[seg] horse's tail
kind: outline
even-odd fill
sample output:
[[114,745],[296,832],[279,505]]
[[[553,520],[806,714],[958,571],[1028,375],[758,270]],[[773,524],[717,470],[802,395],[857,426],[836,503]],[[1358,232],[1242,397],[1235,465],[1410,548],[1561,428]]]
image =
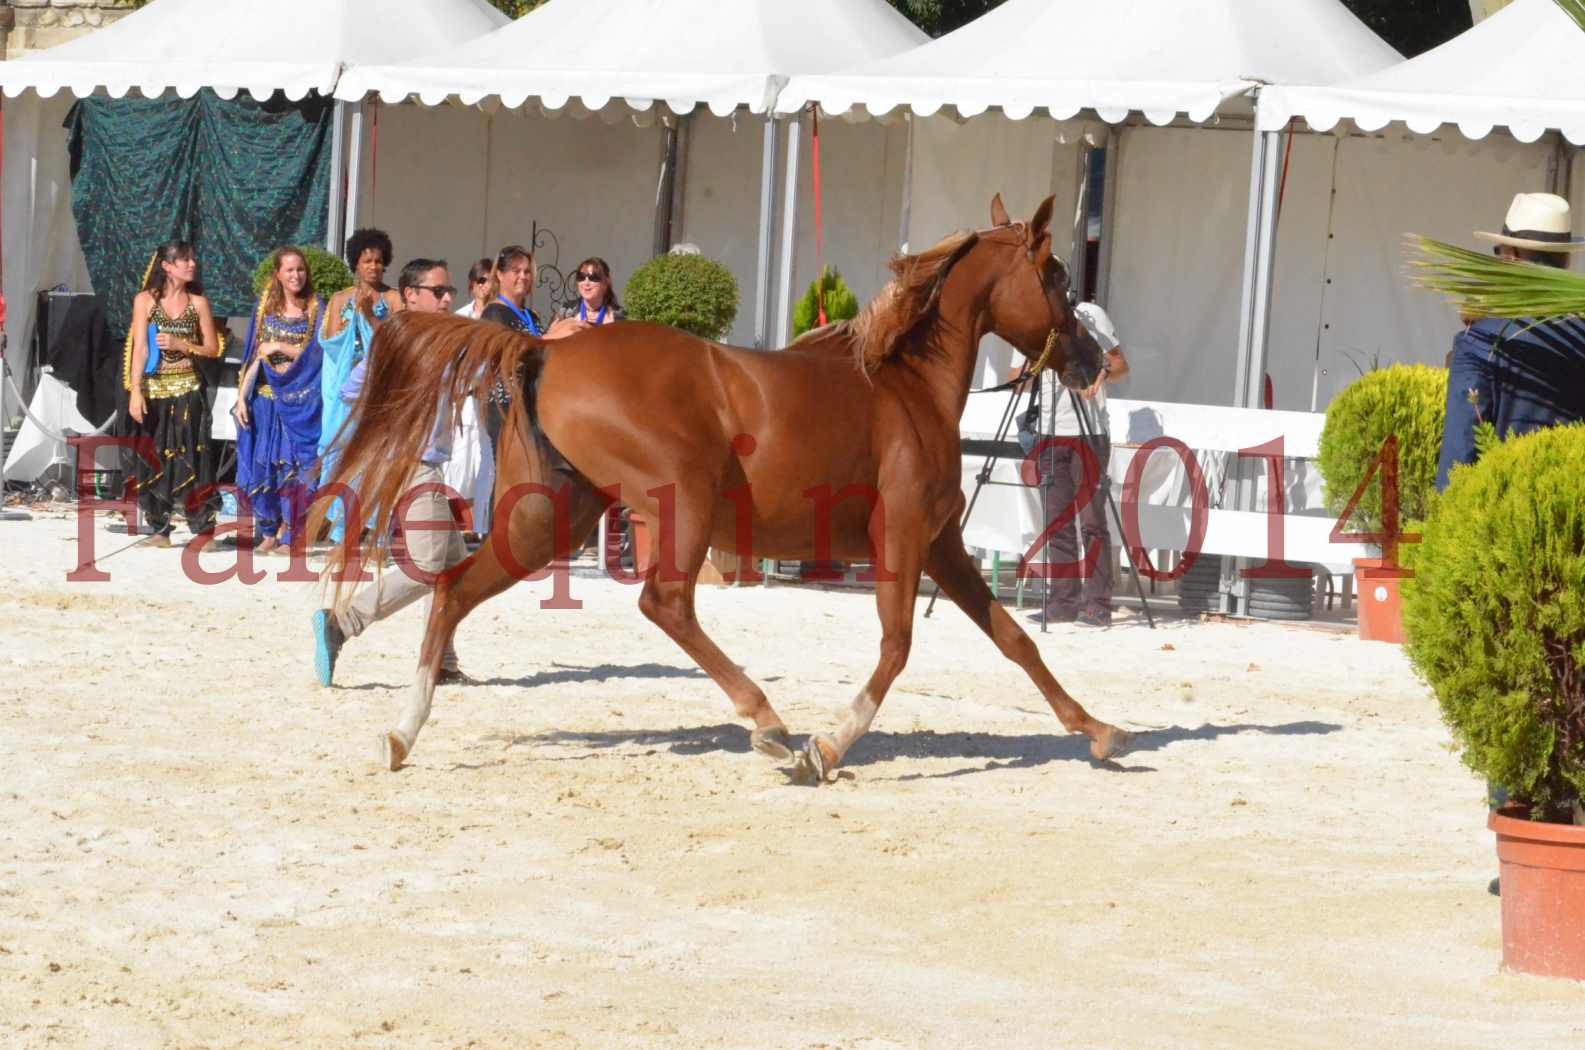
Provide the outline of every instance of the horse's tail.
[[[336,441],[338,456],[331,476],[316,494],[304,534],[318,536],[338,495],[346,508],[344,538],[330,554],[329,575],[335,583],[334,600],[343,601],[343,583],[358,576],[357,563],[365,552],[377,561],[389,545],[391,524],[434,429],[443,404],[450,407],[446,425],[456,426],[467,398],[487,396],[499,379],[512,394],[509,415],[502,427],[527,428],[526,390],[534,384],[524,381],[541,366],[542,340],[508,328],[449,315],[401,312],[380,325],[371,344],[363,386]],[[359,536],[364,522],[371,524],[367,552]]]

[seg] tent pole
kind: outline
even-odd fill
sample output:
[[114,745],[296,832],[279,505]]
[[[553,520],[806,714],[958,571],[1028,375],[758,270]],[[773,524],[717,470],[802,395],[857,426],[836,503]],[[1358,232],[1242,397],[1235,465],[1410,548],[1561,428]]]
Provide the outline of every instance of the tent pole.
[[899,221],[898,249],[901,254],[909,254],[914,148],[914,114],[909,110],[904,113],[906,132],[905,151]]
[[348,144],[346,210],[342,238],[342,244],[357,227],[360,190],[362,140],[365,103],[360,101],[352,111]]
[[332,108],[330,179],[327,220],[324,245],[327,252],[339,256],[341,249],[339,240],[343,224],[344,189],[343,170],[346,101],[334,100]]
[[[1261,407],[1266,369],[1276,225],[1276,210],[1281,162],[1281,132],[1261,132],[1256,125],[1252,147],[1249,216],[1244,263],[1235,407]],[[1248,616],[1248,584],[1239,571],[1248,564],[1248,559],[1224,560],[1221,589],[1232,597],[1234,615]],[[1256,484],[1250,469],[1264,471],[1263,461],[1255,460],[1236,466],[1235,509],[1255,510]],[[1268,498],[1281,498],[1281,494],[1268,494]]]
[[787,154],[783,195],[782,222],[782,245],[779,276],[777,327],[768,345],[779,345],[790,337],[792,326],[792,291],[797,238],[797,211],[799,180],[799,154],[801,131],[799,115],[795,113],[787,121]]
[[656,190],[654,224],[652,239],[652,257],[664,254],[669,250],[672,240],[671,228],[673,222],[679,130],[678,123],[682,117],[662,115],[661,165]]
[[1095,299],[1104,309],[1108,305],[1112,251],[1117,211],[1116,201],[1121,152],[1123,126],[1119,125],[1110,129],[1106,142],[1103,161],[1104,169],[1100,222],[1100,240]]
[[768,349],[769,319],[769,303],[771,276],[775,186],[775,171],[777,164],[777,122],[773,112],[767,112],[764,121],[762,147],[762,159],[755,310],[754,345],[757,349]]
[[1235,407],[1256,407],[1261,403],[1260,393],[1263,383],[1269,313],[1272,256],[1275,244],[1274,216],[1280,163],[1279,132],[1263,132],[1256,130],[1252,145],[1249,206],[1243,271],[1238,351],[1234,398]]
[[1071,234],[1071,252],[1069,262],[1069,287],[1082,300],[1087,297],[1087,261],[1090,170],[1093,148],[1087,136],[1081,136],[1077,153],[1075,194],[1075,209]]
[[667,229],[667,249],[676,241],[684,227],[688,157],[691,135],[692,113],[679,116],[674,135],[673,153],[671,158],[672,174]]

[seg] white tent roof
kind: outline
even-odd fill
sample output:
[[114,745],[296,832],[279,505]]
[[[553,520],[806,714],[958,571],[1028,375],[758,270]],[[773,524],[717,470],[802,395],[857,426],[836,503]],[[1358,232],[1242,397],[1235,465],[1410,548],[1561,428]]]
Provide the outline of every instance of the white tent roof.
[[1559,129],[1575,145],[1585,144],[1585,35],[1552,0],[1518,0],[1439,48],[1380,72],[1324,87],[1286,86],[1263,89],[1260,100],[1260,127],[1275,131],[1297,115],[1318,130],[1327,130],[1343,119],[1350,119],[1363,130],[1374,131],[1396,120],[1418,133],[1430,133],[1443,124],[1455,124],[1467,138],[1482,139],[1496,126],[1506,126],[1518,141],[1532,142],[1548,129]]
[[789,113],[813,101],[835,115],[861,103],[875,116],[903,105],[924,116],[950,105],[965,117],[999,106],[1012,119],[1022,119],[1041,107],[1063,120],[1089,108],[1115,123],[1136,109],[1157,125],[1168,123],[1180,112],[1199,122],[1210,117],[1227,98],[1245,93],[1257,82],[1326,83],[1384,68],[1402,57],[1334,0],[1009,0],[969,25],[905,54],[834,74],[792,78],[776,108]]
[[415,94],[426,104],[437,105],[454,95],[468,105],[495,96],[510,108],[534,98],[546,109],[561,109],[576,95],[589,110],[599,110],[618,97],[641,111],[662,100],[680,114],[703,102],[719,116],[744,106],[763,113],[787,77],[799,73],[831,70],[911,49],[928,38],[882,0],[553,0],[485,38],[401,64],[353,67],[343,77],[336,97],[353,101],[373,90],[390,103]]
[[226,99],[243,90],[262,98],[279,89],[294,101],[313,91],[329,95],[344,67],[356,62],[397,61],[449,43],[480,36],[507,22],[506,17],[483,0],[206,0],[159,0],[103,29],[54,48],[0,64],[0,87],[12,98],[31,88],[46,98],[65,88],[82,98],[103,87],[111,97],[122,97],[135,88],[151,98],[172,87],[184,98],[207,86]]

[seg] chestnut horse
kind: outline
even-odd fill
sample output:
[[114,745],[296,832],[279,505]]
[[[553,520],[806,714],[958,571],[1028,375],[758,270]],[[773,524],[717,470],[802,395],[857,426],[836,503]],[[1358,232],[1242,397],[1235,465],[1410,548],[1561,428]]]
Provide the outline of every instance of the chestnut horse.
[[[497,451],[497,506],[493,531],[473,556],[438,578],[414,686],[400,723],[381,738],[381,761],[393,771],[403,763],[429,713],[442,650],[460,622],[481,603],[580,547],[615,498],[655,523],[659,562],[642,584],[638,607],[726,691],[738,715],[753,722],[752,745],[810,783],[828,778],[869,725],[909,654],[916,595],[922,570],[1030,677],[1068,731],[1085,733],[1097,761],[1117,756],[1130,745],[1129,733],[1090,716],[1055,680],[1028,635],[994,599],[963,544],[959,425],[982,337],[993,332],[1030,358],[1048,360],[1068,387],[1086,387],[1101,370],[1101,351],[1069,308],[1066,269],[1051,253],[1049,197],[1028,223],[1011,223],[998,196],[991,204],[993,229],[953,236],[921,254],[893,259],[895,278],[856,320],[817,329],[779,353],[732,348],[662,326],[635,322],[602,327],[553,344],[501,327],[449,316],[401,313],[381,326],[371,347],[369,373],[332,481],[355,487],[377,547],[382,545],[420,452],[429,438],[443,390],[455,405],[506,377],[514,395]],[[695,580],[711,546],[754,557],[870,560],[876,564],[876,599],[882,630],[879,661],[835,733],[811,737],[799,753],[763,691],[705,634],[695,616]],[[332,554],[332,570],[356,561],[358,540],[350,535]]]

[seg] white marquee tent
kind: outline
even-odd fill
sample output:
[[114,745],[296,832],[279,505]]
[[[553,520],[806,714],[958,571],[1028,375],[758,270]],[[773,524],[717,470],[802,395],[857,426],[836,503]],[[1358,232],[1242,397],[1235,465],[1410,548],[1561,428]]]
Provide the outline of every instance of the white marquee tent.
[[[70,208],[70,179],[63,119],[76,98],[98,93],[120,98],[133,89],[152,97],[171,89],[186,98],[206,86],[229,98],[242,89],[262,98],[279,89],[295,100],[312,91],[329,95],[345,67],[354,62],[394,61],[447,43],[479,36],[507,20],[484,0],[274,0],[157,0],[109,27],[60,46],[0,64],[0,88],[4,95],[3,213],[4,295],[8,305],[6,358],[19,373],[27,350],[36,292],[62,283],[75,291],[90,288]],[[329,241],[339,241],[338,204],[333,203]]]
[[[1288,83],[1266,87],[1260,92],[1258,124],[1267,133],[1301,120],[1313,130],[1336,133],[1297,139],[1288,197],[1306,217],[1284,232],[1278,252],[1279,300],[1282,277],[1312,259],[1322,294],[1298,316],[1278,317],[1290,334],[1313,340],[1319,403],[1355,374],[1349,363],[1376,359],[1442,364],[1460,323],[1451,308],[1430,293],[1409,288],[1402,275],[1402,237],[1411,231],[1478,248],[1470,231],[1499,225],[1514,192],[1548,190],[1580,199],[1569,143],[1585,144],[1585,34],[1550,0],[1518,0],[1442,46],[1387,69],[1326,85]],[[1273,367],[1293,369],[1295,344],[1273,329]]]
[[[540,254],[559,254],[563,270],[587,254],[610,260],[619,281],[666,242],[693,242],[738,274],[744,301],[732,339],[747,343],[770,338],[769,261],[778,142],[768,110],[788,76],[841,67],[914,48],[926,37],[882,0],[734,0],[609,0],[599,4],[553,1],[480,40],[397,64],[354,67],[343,76],[336,95],[346,101],[421,102],[381,107],[380,168],[393,174],[365,190],[366,218],[389,229],[398,244],[434,244],[455,262],[479,257],[512,240],[527,242],[535,226],[552,227],[559,242],[534,245]],[[877,223],[875,215],[894,211],[901,135],[873,139],[841,128],[842,148],[833,148],[833,253],[863,260],[868,270],[854,282],[862,295],[875,290],[896,230]],[[443,217],[422,205],[436,193],[448,193],[457,205]],[[794,272],[784,267],[781,282],[784,303]],[[565,114],[599,121],[557,120]]]
[[1455,126],[1467,139],[1483,139],[1499,126],[1520,142],[1533,142],[1550,130],[1560,131],[1575,146],[1585,145],[1585,33],[1552,0],[1516,0],[1477,26],[1433,50],[1380,72],[1331,84],[1283,84],[1264,90],[1260,102],[1260,127],[1275,131],[1297,116],[1316,130],[1327,131],[1344,119],[1370,133],[1400,121],[1417,134],[1431,134],[1445,125]]
[[[1019,184],[1009,198],[1015,214],[1054,189],[1061,204],[1079,208],[1087,140],[1109,145],[1100,294],[1118,322],[1134,366],[1133,397],[1226,403],[1234,393],[1234,361],[1261,330],[1253,290],[1270,276],[1253,272],[1262,219],[1252,209],[1277,162],[1272,141],[1251,140],[1252,92],[1265,83],[1329,83],[1385,68],[1400,58],[1336,0],[1120,0],[1102,5],[1076,0],[1010,0],[980,19],[915,51],[838,73],[794,78],[779,97],[778,109],[791,112],[811,102],[834,114],[859,107],[876,116],[904,106],[918,118],[911,164],[911,232],[932,240],[942,217],[971,209],[974,220],[993,190]],[[987,382],[1008,366],[1005,353],[987,354]],[[1075,248],[1084,242],[1085,226],[1075,216]]]

